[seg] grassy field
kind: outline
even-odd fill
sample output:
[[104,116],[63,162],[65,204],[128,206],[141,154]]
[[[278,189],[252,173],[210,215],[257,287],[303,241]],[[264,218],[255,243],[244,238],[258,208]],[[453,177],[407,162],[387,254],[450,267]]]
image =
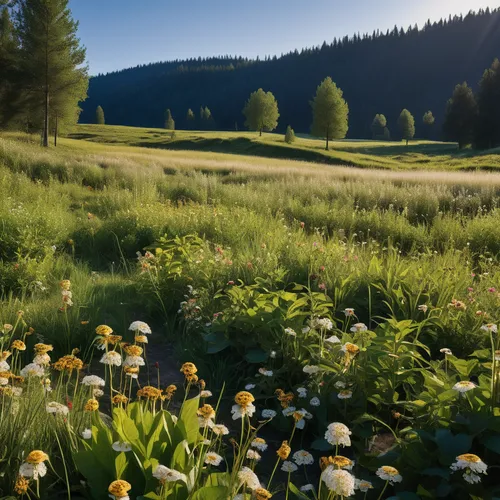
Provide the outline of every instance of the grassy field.
[[128,127],[88,125],[80,124],[68,137],[100,143],[182,150],[207,151],[252,156],[297,160],[338,165],[388,169],[405,169],[474,170],[478,169],[495,170],[500,167],[498,152],[493,150],[485,153],[478,153],[468,150],[460,152],[456,144],[426,141],[412,141],[408,147],[403,142],[363,141],[353,140],[331,141],[330,151],[324,150],[324,141],[309,137],[298,137],[293,144],[287,144],[282,135],[271,133],[264,133],[262,137],[253,132],[224,132],[176,131],[173,139],[171,131],[160,129],[152,129]]
[[[0,469],[0,497],[15,493],[18,468],[33,448],[47,452],[55,469],[30,484],[32,498],[70,498],[108,499],[108,484],[119,477],[131,483],[132,498],[220,500],[251,493],[237,477],[243,466],[251,468],[276,499],[300,497],[299,486],[318,482],[321,470],[314,464],[305,473],[300,456],[316,463],[322,457],[329,475],[342,460],[327,461],[340,453],[356,463],[351,472],[374,488],[343,497],[378,498],[495,498],[499,492],[493,473],[471,486],[469,468],[456,473],[450,468],[460,454],[475,453],[491,467],[500,467],[498,411],[500,393],[498,319],[500,308],[500,172],[466,171],[477,160],[484,167],[496,157],[456,155],[451,144],[428,143],[406,148],[395,143],[339,142],[328,157],[363,158],[365,169],[283,159],[300,149],[322,156],[320,140],[301,139],[291,148],[273,135],[200,133],[177,131],[173,149],[166,131],[80,125],[72,138],[62,138],[58,147],[42,151],[37,137],[11,133],[0,134],[0,312],[2,364],[0,438],[8,444]],[[98,362],[109,350],[138,363],[139,378],[128,377],[125,368]],[[34,345],[41,342],[52,345],[50,366],[20,370],[32,362]],[[159,463],[192,478],[186,482],[159,482],[153,471]],[[335,421],[349,425],[351,445],[340,449],[330,427]],[[259,461],[249,449],[257,433],[270,446]],[[137,319],[152,326],[148,344],[128,325]],[[272,472],[283,439],[293,448],[289,458]],[[103,389],[82,385],[82,377],[89,374],[103,376]],[[202,415],[213,415],[207,418],[228,426],[229,437],[218,435]],[[386,481],[382,466],[397,467],[403,481]],[[106,426],[90,398],[114,420],[111,430]],[[219,468],[206,461],[209,450],[225,457]],[[264,158],[270,147],[285,150],[282,158]],[[116,442],[128,442],[133,452],[116,451]],[[251,417],[237,418],[251,404],[257,412]],[[212,399],[198,399],[204,386],[213,393]],[[105,323],[120,339],[101,334]],[[255,150],[246,156],[239,136]],[[367,169],[373,158],[387,169]],[[179,366],[193,361],[199,372],[185,365],[179,381]],[[173,381],[179,386],[176,397],[166,389]],[[46,378],[54,390],[47,392],[39,381]],[[263,409],[275,411],[275,418],[262,417]],[[319,500],[331,498],[324,484]],[[171,417],[182,406],[179,425]],[[15,340],[23,341],[27,350],[17,350]],[[288,475],[293,460],[301,468]],[[426,157],[425,170],[414,168]],[[236,394],[246,388],[250,396]]]

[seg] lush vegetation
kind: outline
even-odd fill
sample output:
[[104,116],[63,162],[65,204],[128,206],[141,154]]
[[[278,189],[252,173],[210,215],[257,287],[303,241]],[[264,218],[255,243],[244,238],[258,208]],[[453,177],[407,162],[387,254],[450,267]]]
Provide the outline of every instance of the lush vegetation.
[[[63,139],[56,150],[41,151],[38,137],[5,133],[0,141],[0,241],[2,301],[0,305],[3,360],[0,434],[8,445],[1,466],[1,493],[5,496],[29,492],[30,497],[143,498],[267,498],[271,495],[322,499],[354,496],[372,498],[493,498],[499,494],[493,471],[500,463],[498,440],[498,279],[500,275],[498,206],[500,177],[494,173],[377,171],[199,152],[165,151]],[[183,365],[182,380],[169,366],[190,363]],[[141,324],[128,325],[138,319],[150,323],[153,335]],[[95,135],[109,127],[92,127]]]

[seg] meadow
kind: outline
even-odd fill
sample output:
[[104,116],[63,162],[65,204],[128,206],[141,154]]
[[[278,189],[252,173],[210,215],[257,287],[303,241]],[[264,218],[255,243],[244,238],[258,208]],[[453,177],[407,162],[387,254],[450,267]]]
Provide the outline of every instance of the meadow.
[[500,348],[496,324],[500,299],[500,179],[498,155],[455,151],[456,145],[425,142],[411,144],[340,141],[327,153],[320,141],[300,137],[291,147],[275,134],[190,132],[80,125],[54,148],[41,151],[38,137],[4,132],[0,138],[0,316],[2,349],[0,435],[6,444],[0,464],[0,496],[29,498],[202,499],[334,498],[403,499],[433,498],[494,499],[500,495],[494,469],[500,467],[499,414]]

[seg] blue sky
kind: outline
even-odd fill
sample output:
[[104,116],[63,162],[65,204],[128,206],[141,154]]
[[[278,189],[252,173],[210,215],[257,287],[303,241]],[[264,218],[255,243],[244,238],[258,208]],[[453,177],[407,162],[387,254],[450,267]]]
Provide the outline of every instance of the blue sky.
[[417,23],[421,26],[428,18],[434,20],[474,9],[498,6],[498,1],[484,0],[416,0],[409,2],[398,0],[151,0],[69,0],[73,15],[80,22],[79,35],[86,48],[91,74],[115,70],[150,62],[193,57],[229,54],[250,57],[280,54],[294,49],[321,44],[325,40],[330,41],[336,36],[389,28]]

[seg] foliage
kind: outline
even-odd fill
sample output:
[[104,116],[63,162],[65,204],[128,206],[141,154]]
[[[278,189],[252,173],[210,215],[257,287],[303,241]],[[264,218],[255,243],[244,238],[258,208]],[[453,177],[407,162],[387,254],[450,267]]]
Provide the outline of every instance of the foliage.
[[377,114],[374,118],[371,126],[372,134],[372,139],[386,139],[387,131],[388,131],[387,126],[387,121],[386,117],[382,114]]
[[285,142],[288,144],[292,144],[294,141],[295,143],[295,134],[293,129],[289,126],[288,125],[285,135]]
[[105,117],[103,109],[101,106],[98,106],[96,110],[96,115],[95,120],[96,118],[96,124],[100,125],[104,125],[105,123]]
[[500,63],[498,59],[495,59],[490,68],[485,71],[479,83],[479,89],[477,95],[478,116],[475,141],[476,145],[481,148],[492,148],[500,145],[500,68]]
[[398,126],[400,130],[401,136],[406,141],[406,145],[408,145],[409,140],[413,139],[415,135],[415,121],[413,116],[407,109],[403,109],[399,117],[398,122]]
[[274,96],[271,92],[265,92],[260,88],[251,94],[243,110],[246,120],[245,125],[251,130],[259,131],[259,135],[262,135],[262,130],[271,131],[277,127],[279,115],[277,102]]
[[167,109],[165,113],[165,123],[164,128],[168,130],[175,130],[175,122],[172,116],[170,109]]

